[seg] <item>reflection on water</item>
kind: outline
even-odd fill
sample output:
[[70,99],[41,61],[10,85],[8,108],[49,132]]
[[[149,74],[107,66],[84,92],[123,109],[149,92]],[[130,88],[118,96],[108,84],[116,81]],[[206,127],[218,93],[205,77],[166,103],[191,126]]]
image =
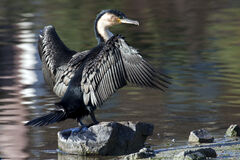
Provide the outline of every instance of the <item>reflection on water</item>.
[[[93,22],[97,13],[102,9],[115,8],[124,11],[129,17],[140,21],[140,26],[136,27],[125,25],[113,27],[112,31],[124,35],[129,43],[140,50],[143,56],[147,58],[154,66],[173,77],[172,84],[168,91],[164,93],[155,90],[126,87],[117,92],[96,114],[99,121],[106,121],[139,120],[153,123],[155,127],[154,135],[147,142],[156,148],[184,144],[190,130],[205,127],[217,137],[222,136],[227,125],[239,122],[240,106],[240,65],[239,61],[240,55],[240,33],[239,29],[240,23],[240,2],[236,0],[226,1],[220,0],[218,4],[213,1],[206,1],[198,0],[194,1],[176,0],[151,1],[147,0],[119,1],[97,1],[88,4],[86,0],[55,0],[51,1],[25,0],[20,1],[12,0],[0,0],[0,7],[0,129],[0,157],[14,159],[65,159],[71,157],[58,156],[56,152],[57,144],[57,131],[75,126],[76,122],[71,120],[45,127],[33,128],[23,126],[23,122],[32,119],[53,108],[53,103],[59,100],[52,92],[44,82],[41,70],[41,65],[37,51],[36,36],[44,25],[50,24],[54,25],[64,42],[71,48],[77,50],[83,50],[88,49],[96,45],[93,29]],[[171,140],[176,139],[174,144]]]

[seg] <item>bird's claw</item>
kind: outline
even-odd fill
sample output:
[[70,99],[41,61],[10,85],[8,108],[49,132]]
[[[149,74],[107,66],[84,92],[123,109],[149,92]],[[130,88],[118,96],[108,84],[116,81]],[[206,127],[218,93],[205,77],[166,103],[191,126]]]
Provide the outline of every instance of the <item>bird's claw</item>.
[[83,126],[80,128],[80,132],[84,132],[88,130],[88,127],[87,126]]
[[72,133],[73,135],[77,135],[78,133],[85,132],[88,130],[88,127],[84,126],[79,126],[81,127],[74,128],[72,129]]

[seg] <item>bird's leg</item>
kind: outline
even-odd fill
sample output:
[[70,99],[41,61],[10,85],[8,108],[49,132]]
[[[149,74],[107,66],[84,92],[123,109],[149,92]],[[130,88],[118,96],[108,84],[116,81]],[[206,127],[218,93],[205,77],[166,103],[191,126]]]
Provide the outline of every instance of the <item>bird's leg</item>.
[[96,119],[94,112],[92,111],[90,114],[92,120],[94,124],[98,124],[99,123]]
[[77,118],[77,120],[79,127],[80,131],[85,131],[89,128],[81,121],[81,118]]
[[95,115],[93,111],[91,111],[90,114],[91,120],[92,118],[93,123],[89,124],[88,127],[90,127],[99,123],[96,119]]

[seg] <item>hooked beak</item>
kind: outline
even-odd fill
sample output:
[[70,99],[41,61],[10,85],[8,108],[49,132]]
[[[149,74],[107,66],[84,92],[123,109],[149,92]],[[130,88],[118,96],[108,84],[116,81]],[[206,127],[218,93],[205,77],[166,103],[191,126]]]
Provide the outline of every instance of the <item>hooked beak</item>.
[[120,18],[120,23],[131,24],[139,26],[139,22],[137,21],[125,18],[121,19]]

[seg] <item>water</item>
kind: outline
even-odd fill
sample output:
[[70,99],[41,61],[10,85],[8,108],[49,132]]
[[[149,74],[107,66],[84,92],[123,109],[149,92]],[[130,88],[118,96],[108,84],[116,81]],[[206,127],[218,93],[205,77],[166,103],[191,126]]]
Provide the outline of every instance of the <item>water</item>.
[[208,1],[198,0],[193,1],[173,0],[151,1],[147,0],[119,1],[103,1],[69,0],[54,0],[50,1],[44,0],[0,0],[0,134],[0,157],[11,159],[58,159],[57,148],[57,131],[76,126],[76,122],[71,120],[45,127],[37,128],[26,127],[22,124],[54,108],[54,102],[60,100],[52,92],[44,82],[37,50],[37,36],[40,29],[49,24],[54,25],[61,38],[69,48],[79,51],[89,49],[96,45],[93,29],[93,23],[96,15],[101,9],[113,8],[123,11],[128,17],[140,21],[140,27],[125,25],[113,27],[111,32],[124,34],[129,44],[139,49],[144,57],[158,69],[169,75],[173,78],[171,87],[164,93],[156,90],[126,87],[119,91],[96,112],[97,120],[102,121],[108,121],[139,120],[151,123],[155,126],[154,135],[146,141],[155,148],[185,145],[190,131],[199,128],[206,128],[216,137],[222,137],[228,125],[239,122],[240,112],[240,65],[239,61],[240,55],[240,34],[239,30],[240,22],[240,2],[236,0],[225,1],[221,0],[217,3],[212,0]]

